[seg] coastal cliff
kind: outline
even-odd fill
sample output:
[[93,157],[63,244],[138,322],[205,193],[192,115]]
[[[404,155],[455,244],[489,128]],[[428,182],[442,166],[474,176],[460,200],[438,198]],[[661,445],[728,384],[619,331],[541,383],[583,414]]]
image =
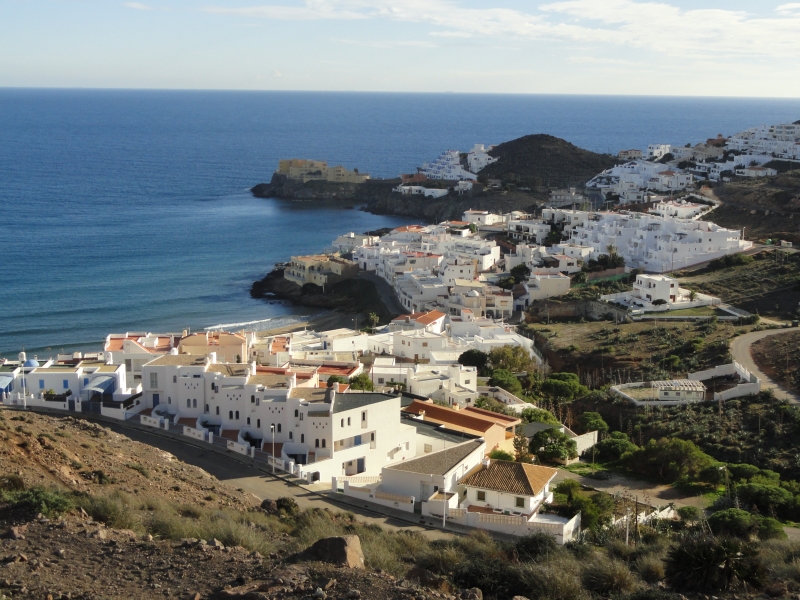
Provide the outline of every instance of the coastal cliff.
[[358,313],[366,315],[372,312],[377,313],[383,323],[395,316],[388,309],[383,302],[378,291],[372,282],[357,277],[341,281],[333,285],[323,293],[322,288],[313,284],[307,284],[302,287],[284,278],[284,268],[276,268],[261,279],[253,283],[250,290],[250,297],[268,300],[283,300],[291,302],[293,305],[341,311],[354,314]]
[[[483,169],[473,190],[465,195],[450,195],[437,199],[415,196],[405,196],[393,191],[400,183],[399,179],[370,179],[363,183],[340,183],[318,180],[303,182],[290,179],[276,172],[269,183],[260,183],[251,189],[254,196],[262,198],[276,198],[294,201],[334,201],[357,205],[372,213],[413,217],[432,222],[460,219],[463,212],[470,208],[495,212],[507,212],[513,210],[532,212],[546,201],[550,187],[580,186],[596,174],[618,162],[614,157],[585,150],[559,138],[543,134],[530,135],[500,144],[489,152],[500,160]],[[441,187],[449,182],[432,181],[422,185]],[[488,187],[491,179],[497,185]]]

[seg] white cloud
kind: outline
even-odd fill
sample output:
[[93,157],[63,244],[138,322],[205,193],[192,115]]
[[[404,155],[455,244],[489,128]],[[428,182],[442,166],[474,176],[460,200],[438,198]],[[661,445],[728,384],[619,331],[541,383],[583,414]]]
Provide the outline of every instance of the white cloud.
[[428,33],[437,37],[489,37],[558,40],[634,48],[676,57],[699,58],[714,55],[731,58],[754,57],[786,58],[800,52],[800,2],[778,6],[774,17],[757,17],[743,11],[716,9],[683,9],[665,2],[624,0],[568,0],[543,4],[527,12],[504,8],[468,8],[457,0],[307,0],[295,6],[273,4],[241,8],[209,7],[203,10],[213,13],[284,20],[358,20],[375,19],[426,24],[436,28]]
[[139,10],[153,10],[153,8],[144,4],[137,2],[124,2],[123,6],[134,9]]

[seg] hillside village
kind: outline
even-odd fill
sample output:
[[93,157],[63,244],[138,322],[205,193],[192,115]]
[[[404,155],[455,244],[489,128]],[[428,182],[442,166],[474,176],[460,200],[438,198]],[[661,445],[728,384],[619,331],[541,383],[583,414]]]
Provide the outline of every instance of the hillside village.
[[[733,358],[732,337],[798,325],[796,309],[781,321],[770,321],[744,309],[724,278],[702,281],[703,274],[730,272],[732,278],[757,260],[777,291],[791,295],[800,285],[799,255],[786,240],[761,246],[712,220],[721,200],[699,188],[703,183],[769,176],[800,158],[800,125],[759,127],[685,149],[658,144],[619,153],[625,162],[601,171],[582,188],[551,190],[547,204],[534,212],[466,209],[459,219],[366,233],[344,232],[322,253],[292,257],[271,275],[307,296],[323,296],[344,282],[361,281],[375,288],[385,311],[358,314],[350,326],[324,330],[135,332],[111,333],[97,352],[0,359],[0,400],[10,408],[127,422],[228,452],[335,497],[463,533],[479,530],[517,540],[543,535],[561,547],[599,540],[610,530],[640,535],[639,528],[721,527],[746,507],[752,536],[783,537],[782,523],[799,519],[798,473],[778,439],[796,421],[796,408],[766,388],[757,369]],[[467,153],[447,151],[402,179],[392,193],[435,201],[451,194],[469,198],[479,186],[503,188],[508,182],[489,180],[480,173],[500,167],[503,154],[479,144]],[[713,498],[707,512],[688,512],[674,502],[588,492],[586,482],[617,470],[633,480],[699,487]],[[364,185],[370,176],[318,161],[282,160],[278,171],[287,181]],[[773,416],[768,435],[735,424],[755,405]],[[663,433],[695,412],[720,422],[701,432],[689,426],[669,437]],[[617,359],[641,345],[623,372]],[[570,343],[553,338],[568,330]],[[744,435],[741,448],[730,440]]]

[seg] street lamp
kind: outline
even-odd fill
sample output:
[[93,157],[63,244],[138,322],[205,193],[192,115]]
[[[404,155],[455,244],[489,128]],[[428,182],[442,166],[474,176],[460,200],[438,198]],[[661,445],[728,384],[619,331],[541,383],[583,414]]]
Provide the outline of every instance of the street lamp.
[[274,476],[275,470],[275,441],[274,437],[275,431],[275,425],[271,423],[270,430],[271,428],[272,446],[272,472]]

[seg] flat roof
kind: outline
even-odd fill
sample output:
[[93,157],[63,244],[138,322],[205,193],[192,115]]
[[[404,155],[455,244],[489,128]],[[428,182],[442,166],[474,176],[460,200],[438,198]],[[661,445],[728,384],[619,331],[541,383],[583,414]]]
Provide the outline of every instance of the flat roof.
[[464,432],[455,432],[448,430],[439,424],[415,418],[405,413],[402,420],[403,424],[415,426],[418,435],[447,442],[458,443],[473,439],[478,439],[479,436]]
[[361,408],[368,405],[375,404],[397,398],[398,396],[380,393],[368,392],[365,393],[353,392],[341,394],[336,394],[333,405],[332,413],[338,413],[350,410]]
[[146,364],[153,366],[201,366],[205,365],[205,356],[201,355],[171,354],[166,354],[155,359]]

